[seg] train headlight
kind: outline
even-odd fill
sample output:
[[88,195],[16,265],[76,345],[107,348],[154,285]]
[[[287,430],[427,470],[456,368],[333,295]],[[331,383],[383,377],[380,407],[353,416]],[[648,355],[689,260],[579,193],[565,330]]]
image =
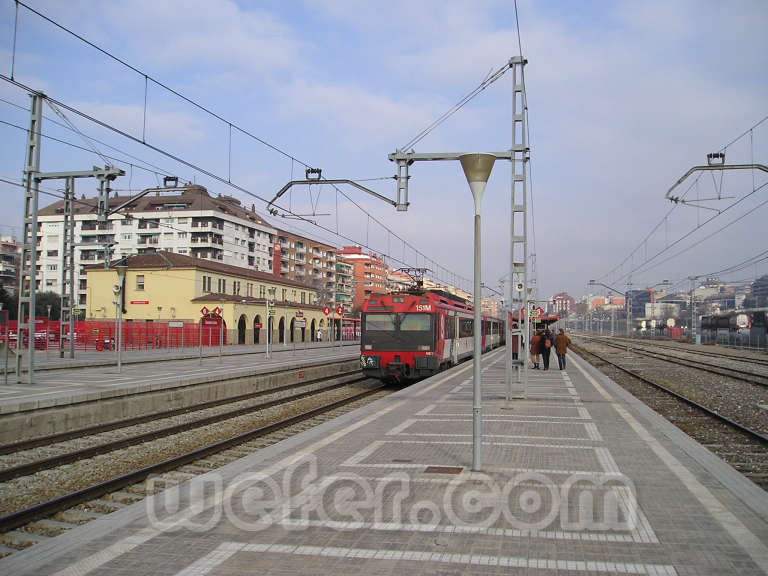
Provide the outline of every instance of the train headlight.
[[365,369],[378,368],[380,363],[380,356],[375,356],[365,355],[360,357],[361,366]]

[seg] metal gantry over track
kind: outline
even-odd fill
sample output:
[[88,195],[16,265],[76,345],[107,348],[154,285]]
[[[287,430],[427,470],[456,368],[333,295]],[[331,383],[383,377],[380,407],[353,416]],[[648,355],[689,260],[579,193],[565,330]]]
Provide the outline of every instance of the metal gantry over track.
[[[61,276],[61,325],[67,324],[69,328],[69,341],[70,357],[74,357],[74,330],[72,313],[74,304],[74,226],[75,180],[79,178],[95,178],[99,180],[98,217],[99,222],[106,222],[109,215],[115,211],[109,209],[110,182],[119,176],[124,175],[124,171],[110,166],[100,169],[95,167],[91,170],[44,173],[40,171],[40,150],[42,130],[42,106],[45,96],[40,92],[31,94],[32,100],[29,133],[26,147],[24,225],[19,278],[19,293],[16,367],[17,383],[32,383],[34,374],[36,276],[37,264],[39,184],[46,180],[65,180],[63,227],[63,246]],[[109,266],[111,244],[104,244],[105,266]],[[62,332],[60,330],[60,357],[64,355]]]

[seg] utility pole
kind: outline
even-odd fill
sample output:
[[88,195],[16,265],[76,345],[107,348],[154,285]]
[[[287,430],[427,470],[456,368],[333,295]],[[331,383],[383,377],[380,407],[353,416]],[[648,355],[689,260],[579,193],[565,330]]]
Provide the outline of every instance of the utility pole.
[[691,343],[696,345],[696,326],[695,319],[696,321],[695,308],[695,289],[696,277],[688,277],[691,282],[690,295],[691,322],[690,326],[691,326],[690,332],[691,336]]
[[[519,56],[511,58],[513,86],[512,119],[512,163],[510,245],[510,263],[508,303],[511,313],[506,319],[506,368],[505,372],[506,400],[527,397],[528,374],[527,355],[524,348],[529,341],[529,312],[528,302],[529,292],[527,226],[527,163],[529,159],[529,152],[527,140],[527,100],[524,81],[524,67],[528,61]],[[518,324],[516,328],[511,325],[514,313],[518,315]],[[514,343],[518,351],[518,359],[513,358]],[[517,390],[513,390],[514,382],[518,383]],[[518,135],[521,141],[517,143]]]
[[631,273],[628,280],[628,292],[627,305],[626,316],[627,348],[626,350],[627,354],[631,354],[631,334],[632,312],[632,286]]
[[[40,153],[42,122],[42,103],[44,97],[42,93],[33,93],[32,99],[29,130],[25,158],[25,210],[23,222],[23,233],[20,265],[18,299],[18,315],[16,373],[17,383],[25,382],[22,368],[26,362],[26,383],[33,383],[35,333],[34,335],[37,246],[39,182],[37,176],[40,170]],[[23,335],[25,330],[29,336],[25,345]]]
[[74,297],[74,249],[75,245],[74,236],[75,223],[74,218],[75,178],[69,176],[66,180],[64,202],[63,250],[62,257],[62,266],[60,280],[61,284],[59,350],[59,357],[64,358],[64,351],[63,328],[66,322],[68,327],[69,343],[69,357],[74,358],[75,345],[73,307],[75,302]]

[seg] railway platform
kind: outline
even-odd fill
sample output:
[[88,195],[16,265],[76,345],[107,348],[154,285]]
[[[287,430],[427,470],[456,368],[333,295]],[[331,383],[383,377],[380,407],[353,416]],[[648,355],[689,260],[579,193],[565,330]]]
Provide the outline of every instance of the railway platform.
[[269,359],[264,356],[264,346],[227,346],[220,357],[217,351],[201,357],[198,352],[183,351],[145,352],[124,352],[121,370],[117,369],[115,353],[81,353],[75,361],[55,357],[41,358],[31,383],[16,383],[16,373],[8,373],[7,383],[0,378],[0,444],[11,444],[32,439],[63,434],[77,430],[154,414],[163,414],[170,410],[190,408],[205,403],[286,385],[308,382],[338,373],[341,365],[348,374],[358,369],[359,344],[352,342],[342,347],[328,343],[315,343],[298,348],[280,344],[272,348]]
[[0,561],[0,573],[76,575],[156,574],[186,576],[260,574],[638,574],[768,574],[768,499],[767,494],[571,353],[567,370],[531,371],[527,397],[506,402],[504,391],[504,353],[500,349],[485,356],[483,372],[483,470],[472,472],[472,363],[468,362],[217,469]]
[[7,378],[0,374],[0,414],[72,404],[88,400],[103,399],[203,382],[255,371],[318,363],[337,357],[356,358],[359,353],[359,342],[349,341],[342,348],[337,343],[325,342],[321,343],[277,344],[271,347],[269,359],[265,357],[266,347],[262,345],[238,345],[224,347],[220,357],[218,348],[205,348],[202,354],[196,349],[149,351],[123,351],[121,360],[122,368],[118,372],[116,352],[79,352],[75,359],[59,358],[57,354],[37,351],[33,383],[19,383],[11,361]]

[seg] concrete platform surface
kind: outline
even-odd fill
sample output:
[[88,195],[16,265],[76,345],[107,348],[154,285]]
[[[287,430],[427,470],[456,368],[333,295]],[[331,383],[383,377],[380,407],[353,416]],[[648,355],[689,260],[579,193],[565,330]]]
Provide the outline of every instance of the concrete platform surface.
[[531,371],[527,399],[505,402],[503,351],[495,351],[484,358],[483,471],[472,473],[472,362],[420,383],[216,470],[0,561],[0,574],[110,575],[379,574],[639,574],[768,574],[768,496],[758,488],[571,353],[567,371]]
[[0,377],[0,414],[53,407],[136,394],[213,381],[225,378],[237,378],[277,369],[284,370],[294,366],[315,365],[335,360],[356,358],[359,354],[359,343],[345,343],[344,347],[323,343],[288,345],[279,344],[272,347],[269,360],[265,354],[265,346],[227,346],[220,358],[218,350],[204,349],[205,354],[201,359],[197,350],[179,350],[123,352],[121,371],[117,369],[116,351],[80,353],[75,360],[37,352],[36,359],[37,366],[32,383],[18,383],[15,372],[9,373],[7,379]]

